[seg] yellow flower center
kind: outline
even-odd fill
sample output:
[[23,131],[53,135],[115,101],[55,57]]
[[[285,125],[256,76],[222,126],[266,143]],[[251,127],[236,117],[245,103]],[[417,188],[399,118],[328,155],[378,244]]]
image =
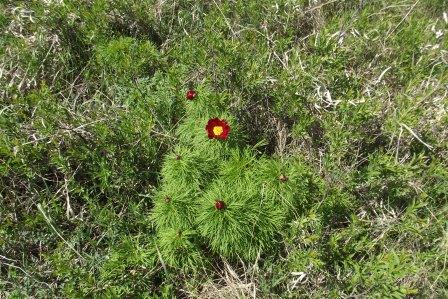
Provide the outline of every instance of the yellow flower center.
[[217,126],[213,127],[213,133],[217,136],[221,135],[223,132],[223,127],[221,126]]

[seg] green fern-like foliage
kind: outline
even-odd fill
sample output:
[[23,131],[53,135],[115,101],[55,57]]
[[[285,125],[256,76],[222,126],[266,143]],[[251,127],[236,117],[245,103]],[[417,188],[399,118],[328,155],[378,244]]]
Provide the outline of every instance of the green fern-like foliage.
[[[212,93],[206,88],[198,88],[198,98],[185,103],[186,111],[176,131],[178,141],[172,152],[166,156],[161,172],[161,185],[154,197],[154,206],[151,217],[156,226],[161,256],[168,265],[177,268],[187,268],[201,256],[200,251],[205,250],[231,259],[240,258],[247,260],[254,259],[257,255],[273,248],[280,233],[290,218],[300,211],[301,205],[305,202],[308,180],[304,166],[300,161],[281,161],[275,158],[262,156],[254,149],[245,145],[245,137],[234,117],[225,111],[226,103],[225,96]],[[205,129],[208,120],[216,117],[226,120],[232,129],[227,140],[209,139]]]
[[[259,251],[268,248],[274,239],[276,231],[281,228],[283,221],[283,216],[280,209],[273,200],[263,196],[259,191],[257,182],[255,182],[253,177],[247,177],[240,180],[233,180],[229,178],[218,179],[202,197],[198,211],[197,224],[202,236],[208,240],[213,250],[224,256],[231,257],[241,256],[247,259],[254,258]],[[215,207],[216,201],[222,201],[225,205],[223,209],[219,210]]]
[[174,151],[166,156],[164,166],[161,172],[162,178],[165,183],[168,184],[175,182],[177,184],[181,183],[189,186],[189,188],[196,189],[207,183],[206,178],[213,175],[218,162],[216,157],[208,157],[199,153],[195,148],[186,146],[177,146]]
[[201,254],[196,241],[197,235],[195,231],[190,229],[163,228],[158,231],[158,242],[162,256],[162,259],[168,266],[183,269],[188,269],[199,268],[197,267],[205,263],[204,258]]
[[193,223],[191,216],[195,214],[196,207],[194,201],[199,195],[199,191],[193,187],[183,183],[177,184],[171,183],[169,184],[164,184],[162,188],[157,193],[155,197],[155,203],[152,216],[157,228],[172,228],[187,229],[192,227]]

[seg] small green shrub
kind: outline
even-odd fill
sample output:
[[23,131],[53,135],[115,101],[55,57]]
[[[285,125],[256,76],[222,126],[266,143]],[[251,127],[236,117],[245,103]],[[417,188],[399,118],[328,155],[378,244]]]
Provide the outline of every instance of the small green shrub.
[[[210,248],[213,252],[229,258],[241,257],[247,259],[253,259],[259,254],[273,248],[280,231],[285,227],[287,217],[298,212],[306,200],[308,183],[306,168],[297,160],[284,165],[266,157],[259,157],[253,149],[247,148],[242,150],[237,147],[244,135],[230,118],[231,133],[227,140],[208,139],[205,129],[206,121],[220,111],[221,102],[218,97],[213,95],[202,88],[197,99],[189,103],[183,121],[178,130],[179,144],[172,154],[167,155],[162,168],[162,184],[156,196],[155,206],[152,215],[158,230],[164,233],[166,229],[179,230],[179,235],[184,229],[198,231],[191,233],[198,247]],[[168,241],[162,249],[162,256],[167,253],[169,261],[174,259],[170,256],[175,248],[168,248]],[[224,206],[219,208],[215,205],[219,200]],[[188,250],[181,254],[188,256]],[[183,267],[180,263],[174,266]],[[195,249],[192,254],[198,254]],[[203,115],[208,117],[197,117]]]

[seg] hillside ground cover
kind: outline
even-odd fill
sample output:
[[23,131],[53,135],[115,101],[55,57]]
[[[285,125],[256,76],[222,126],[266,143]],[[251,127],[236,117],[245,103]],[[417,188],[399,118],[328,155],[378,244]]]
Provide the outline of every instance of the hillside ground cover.
[[1,0],[0,13],[0,298],[99,297],[192,298],[448,298],[448,2],[444,0],[235,0],[231,1],[167,0]]

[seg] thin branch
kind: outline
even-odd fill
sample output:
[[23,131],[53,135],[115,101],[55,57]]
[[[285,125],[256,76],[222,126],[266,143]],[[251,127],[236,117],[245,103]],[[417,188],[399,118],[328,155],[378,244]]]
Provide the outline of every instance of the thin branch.
[[231,26],[228,20],[219,6],[216,2],[217,1],[213,0],[214,3],[217,8],[224,19],[224,20],[232,33],[232,34],[235,38],[236,35],[235,32]]
[[326,2],[313,7],[308,9],[303,12],[303,14],[305,14],[313,11],[329,4],[339,1],[340,0],[332,0],[327,2]]
[[154,242],[157,252],[159,260],[160,261],[165,273],[167,276],[168,278],[168,273],[165,263],[163,259],[160,251],[158,247],[156,242]]
[[[20,270],[22,272],[27,276],[32,279],[33,279],[39,283],[42,284],[46,285],[48,288],[52,288],[51,287],[48,283],[40,281],[31,275],[25,270],[21,267],[9,263],[3,262],[0,261],[0,265],[2,265],[2,264],[7,266],[10,267]],[[8,260],[11,260],[4,257],[2,257]]]
[[407,18],[413,10],[418,3],[421,1],[419,0],[417,0],[410,8],[406,14],[398,24],[392,31],[387,34],[384,40],[385,41],[396,31]]
[[37,206],[38,209],[42,214],[49,225],[57,235],[72,251],[76,253],[76,255],[83,260],[85,260],[85,258],[61,235],[56,229],[51,222],[51,221],[48,216],[47,216],[40,203],[38,203]]
[[6,257],[2,255],[0,255],[0,258],[10,261],[15,262],[17,262],[17,260],[11,259]]
[[400,130],[400,132],[398,138],[396,152],[395,159],[397,163],[398,161],[399,151],[400,143],[403,131],[403,127],[401,125]]
[[424,142],[410,127],[403,123],[400,123],[400,127],[401,126],[405,128],[420,142],[430,150],[432,151],[433,150],[433,146],[430,145]]

